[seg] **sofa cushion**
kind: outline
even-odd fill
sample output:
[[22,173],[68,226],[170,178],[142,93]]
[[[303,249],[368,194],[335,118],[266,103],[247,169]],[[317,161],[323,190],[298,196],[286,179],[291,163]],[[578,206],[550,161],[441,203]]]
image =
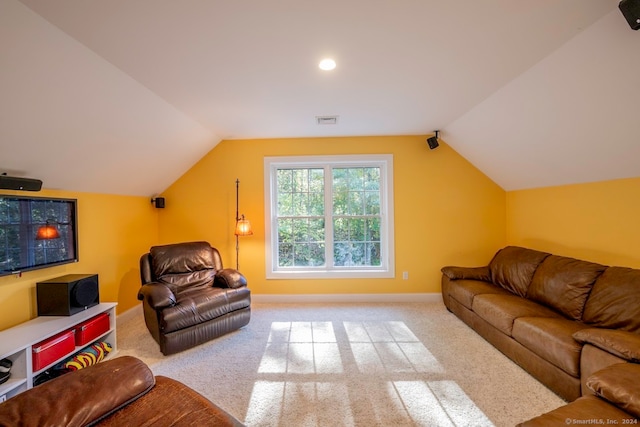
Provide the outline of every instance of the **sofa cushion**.
[[549,255],[541,264],[535,272],[527,293],[527,297],[553,308],[570,319],[581,320],[586,301],[594,283],[607,266],[562,256]]
[[513,295],[508,291],[491,283],[475,280],[456,280],[455,285],[450,288],[449,293],[450,297],[453,298],[464,306],[471,310],[473,299],[476,295],[483,294],[492,294]]
[[504,333],[510,336],[512,335],[512,330],[515,319],[522,317],[542,317],[561,318],[561,316],[552,310],[541,305],[523,298],[513,295],[480,294],[473,299],[472,309],[477,315]]
[[604,425],[608,420],[610,424],[624,425],[624,423],[630,424],[630,415],[605,401],[594,396],[587,396],[581,397],[570,403],[549,412],[517,425],[517,427],[543,427],[558,426],[577,425],[596,424],[601,420]]
[[44,426],[84,426],[105,417],[146,393],[154,387],[155,379],[150,369],[141,360],[128,356],[122,356],[76,371],[63,375],[17,395],[0,405],[0,426],[9,426],[37,427]]
[[640,365],[629,363],[622,363],[609,366],[593,374],[587,381],[587,386],[598,396],[608,401],[636,417],[640,417]]
[[509,246],[499,250],[489,264],[490,276],[493,283],[506,289],[513,293],[522,297],[526,296],[528,289],[534,274],[540,263],[550,254],[530,249],[512,246]]
[[633,332],[640,333],[640,286],[640,270],[620,267],[608,267],[595,283],[585,306],[583,317],[583,321],[598,327],[624,330]]
[[513,338],[531,351],[574,377],[579,378],[580,374],[580,358],[582,345],[572,338],[572,334],[588,326],[581,323],[562,318],[526,317],[522,317],[515,320],[512,332]]
[[168,377],[158,376],[156,380],[156,386],[148,393],[109,417],[102,420],[95,426],[104,427],[118,427],[127,426],[146,427],[169,426],[204,426],[227,427],[240,427],[244,425],[221,408],[211,402],[199,393],[183,384]]

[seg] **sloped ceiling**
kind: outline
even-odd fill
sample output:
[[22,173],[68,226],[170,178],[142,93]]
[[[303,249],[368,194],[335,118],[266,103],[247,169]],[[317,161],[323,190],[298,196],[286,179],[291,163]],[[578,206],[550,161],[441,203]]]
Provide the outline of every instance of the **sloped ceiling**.
[[[427,134],[439,128],[443,139],[506,190],[635,176],[640,176],[640,166],[632,162],[639,146],[632,137],[637,86],[632,84],[640,69],[640,33],[631,30],[617,8],[617,0],[485,0],[394,2],[378,0],[303,2],[296,0],[251,1],[93,0],[1,0],[0,11],[0,172],[43,179],[47,188],[147,196],[161,192],[222,139],[364,135]],[[318,70],[318,62],[329,55],[339,63],[332,73]],[[317,115],[339,115],[338,125],[316,125]]]

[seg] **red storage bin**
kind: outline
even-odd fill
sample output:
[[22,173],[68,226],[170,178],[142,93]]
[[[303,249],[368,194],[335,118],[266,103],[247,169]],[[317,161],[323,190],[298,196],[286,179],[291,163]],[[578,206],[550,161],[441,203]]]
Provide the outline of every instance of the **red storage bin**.
[[110,321],[108,313],[101,313],[101,314],[75,326],[75,346],[82,346],[91,342],[103,334],[109,331],[110,327]]
[[51,337],[32,346],[32,358],[33,370],[36,371],[44,368],[62,357],[71,353],[75,350],[74,330],[68,330]]

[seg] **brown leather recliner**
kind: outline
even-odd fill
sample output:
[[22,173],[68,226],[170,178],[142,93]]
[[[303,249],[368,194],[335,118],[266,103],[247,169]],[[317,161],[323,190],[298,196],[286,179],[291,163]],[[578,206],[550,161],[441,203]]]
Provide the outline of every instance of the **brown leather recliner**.
[[235,269],[224,269],[219,252],[207,242],[189,242],[152,247],[140,260],[140,269],[142,285],[137,298],[142,301],[146,325],[152,336],[159,344],[161,352],[166,355],[176,353],[195,346],[240,328],[248,324],[250,320],[250,294],[245,277]]

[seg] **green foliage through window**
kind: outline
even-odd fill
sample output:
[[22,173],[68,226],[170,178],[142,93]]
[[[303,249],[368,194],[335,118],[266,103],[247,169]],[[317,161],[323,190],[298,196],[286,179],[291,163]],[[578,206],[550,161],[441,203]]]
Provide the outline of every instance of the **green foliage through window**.
[[[277,197],[277,229],[278,267],[317,267],[326,265],[327,241],[332,245],[329,253],[333,267],[376,267],[381,265],[381,167],[371,167],[287,168],[277,169],[276,177]],[[326,201],[328,201],[330,214],[325,216]],[[326,178],[325,173],[331,174]]]

